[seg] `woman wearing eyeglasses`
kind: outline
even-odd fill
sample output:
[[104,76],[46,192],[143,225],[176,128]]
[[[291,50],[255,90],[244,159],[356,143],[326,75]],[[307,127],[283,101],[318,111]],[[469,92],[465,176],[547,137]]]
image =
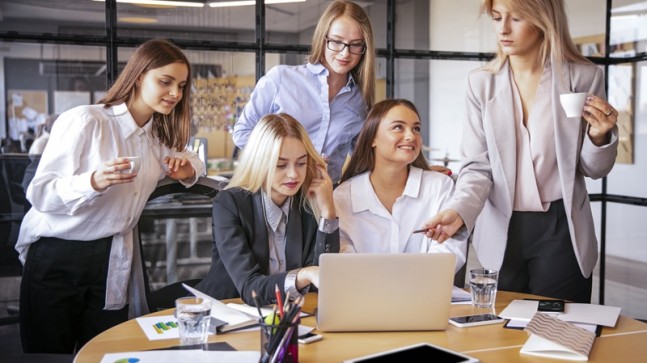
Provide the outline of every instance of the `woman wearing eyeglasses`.
[[311,139],[316,150],[328,159],[328,171],[334,183],[340,179],[342,167],[363,124],[367,111],[373,104],[375,84],[375,53],[372,28],[367,13],[357,4],[344,0],[336,0],[328,6],[319,20],[314,32],[311,51],[306,64],[295,66],[280,65],[273,68],[259,80],[233,131],[233,140],[238,147],[244,148],[253,129],[263,115],[274,113],[286,113],[291,115],[303,125]]

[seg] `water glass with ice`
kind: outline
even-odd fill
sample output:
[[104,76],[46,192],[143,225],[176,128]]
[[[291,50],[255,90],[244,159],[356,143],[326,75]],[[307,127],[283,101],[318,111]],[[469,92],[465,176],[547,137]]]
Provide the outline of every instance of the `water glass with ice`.
[[469,280],[472,298],[472,305],[479,308],[493,308],[495,303],[497,289],[498,275],[498,271],[496,270],[479,268],[470,270],[470,280]]
[[197,297],[184,297],[176,300],[176,318],[177,316],[180,339],[182,345],[190,345],[203,344],[207,343],[207,334],[210,321],[211,301],[209,300]]

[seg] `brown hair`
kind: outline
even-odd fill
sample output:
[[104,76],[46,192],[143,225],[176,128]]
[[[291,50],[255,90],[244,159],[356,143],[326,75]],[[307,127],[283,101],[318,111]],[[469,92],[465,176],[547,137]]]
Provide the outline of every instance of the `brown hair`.
[[351,71],[351,73],[355,81],[359,86],[368,108],[372,107],[374,101],[375,91],[375,47],[371,23],[367,14],[362,7],[352,2],[345,0],[336,0],[329,5],[324,11],[317,24],[312,38],[311,51],[307,59],[311,63],[323,63],[325,56],[327,34],[333,21],[342,16],[347,16],[356,21],[362,30],[366,50],[359,62]]
[[106,108],[118,104],[131,102],[135,92],[135,86],[138,79],[149,70],[156,69],[174,63],[181,63],[186,65],[188,69],[187,85],[184,90],[182,97],[169,115],[154,112],[152,130],[164,145],[170,148],[174,148],[178,151],[182,151],[186,148],[190,135],[191,116],[190,112],[191,68],[188,60],[181,49],[168,40],[164,39],[152,39],[140,45],[136,50],[115,82],[110,88],[105,96],[98,102],[104,104]]
[[[343,182],[355,176],[368,171],[372,171],[375,166],[375,151],[372,145],[377,133],[379,126],[383,119],[390,110],[397,106],[402,106],[410,109],[420,118],[419,113],[414,104],[408,100],[404,99],[386,99],[375,104],[368,114],[365,122],[359,134],[357,144],[348,165],[341,178],[340,182]],[[430,170],[429,166],[422,152],[419,152],[417,158],[410,164],[418,168],[425,170]]]

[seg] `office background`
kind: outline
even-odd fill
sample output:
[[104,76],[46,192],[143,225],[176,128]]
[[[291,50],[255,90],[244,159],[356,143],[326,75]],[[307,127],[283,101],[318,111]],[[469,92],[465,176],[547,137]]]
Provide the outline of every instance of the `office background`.
[[[97,101],[138,44],[153,37],[168,37],[184,48],[196,71],[193,111],[196,136],[208,138],[209,159],[226,161],[234,149],[228,132],[257,79],[275,64],[303,64],[316,22],[329,1],[319,0],[291,3],[275,3],[271,0],[247,6],[210,7],[217,0],[185,2],[199,7],[131,4],[117,0],[0,0],[0,99],[0,137],[19,139],[21,133],[38,124],[46,114],[61,112],[73,106]],[[587,181],[600,241],[601,258],[595,273],[593,301],[623,307],[623,314],[647,320],[647,232],[643,226],[647,220],[647,78],[647,10],[647,0],[566,0],[572,35],[585,54],[607,72],[609,101],[620,111],[621,155],[612,172],[603,180]],[[400,97],[411,99],[420,109],[424,126],[424,143],[429,146],[428,155],[436,164],[445,162],[455,170],[460,166],[458,150],[463,116],[464,87],[467,73],[490,58],[495,45],[495,38],[487,18],[478,16],[478,0],[357,0],[371,16],[378,51],[377,98]],[[16,287],[16,279],[0,278],[0,283]],[[8,300],[0,294],[0,305]]]

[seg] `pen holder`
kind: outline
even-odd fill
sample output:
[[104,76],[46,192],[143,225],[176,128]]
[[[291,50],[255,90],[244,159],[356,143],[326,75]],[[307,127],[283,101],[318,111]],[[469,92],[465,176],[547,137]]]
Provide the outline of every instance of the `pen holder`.
[[291,324],[267,324],[261,321],[260,324],[260,334],[261,348],[260,363],[278,362],[287,363],[298,363],[298,353],[299,349],[298,342],[298,328],[299,322],[297,321]]

